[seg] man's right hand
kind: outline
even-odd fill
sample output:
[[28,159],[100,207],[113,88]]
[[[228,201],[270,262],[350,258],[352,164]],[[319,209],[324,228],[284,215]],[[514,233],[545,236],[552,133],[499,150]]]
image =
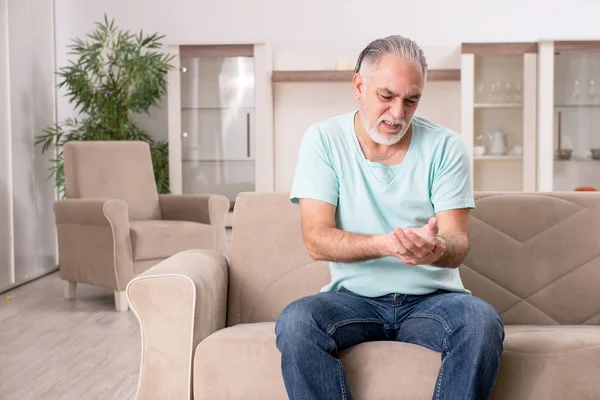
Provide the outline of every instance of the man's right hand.
[[387,240],[387,248],[386,255],[395,257],[399,259],[404,263],[411,266],[418,265],[426,265],[431,264],[438,260],[443,254],[446,249],[446,247],[442,239],[438,237],[437,219],[433,216],[422,228],[396,228],[395,231],[385,236]]

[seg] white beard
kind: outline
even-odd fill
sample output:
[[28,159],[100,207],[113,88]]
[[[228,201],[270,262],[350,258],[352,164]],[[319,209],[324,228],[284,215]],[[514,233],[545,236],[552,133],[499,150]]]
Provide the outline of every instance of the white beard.
[[[383,116],[378,119],[378,120],[374,127],[368,129],[367,123],[365,119],[363,119],[363,123],[365,130],[371,139],[375,142],[382,145],[393,145],[399,142],[404,136],[408,130],[410,124],[405,122],[404,120],[395,120],[389,117]],[[378,131],[378,126],[384,121],[393,124],[398,124],[399,128],[398,132],[392,135],[387,134],[383,134]]]

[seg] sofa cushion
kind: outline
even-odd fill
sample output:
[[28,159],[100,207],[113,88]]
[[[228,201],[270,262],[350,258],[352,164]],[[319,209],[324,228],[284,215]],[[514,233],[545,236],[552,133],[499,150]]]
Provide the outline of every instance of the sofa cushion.
[[[241,324],[218,331],[201,342],[196,349],[194,365],[194,398],[207,399],[242,399],[279,400],[287,398],[285,388],[280,370],[280,354],[275,345],[274,323],[259,323]],[[347,372],[350,386],[355,399],[379,400],[386,399],[399,399],[399,394],[403,393],[402,399],[431,399],[440,363],[440,354],[413,344],[386,342],[370,342],[355,346],[343,352],[341,357]]]
[[207,248],[207,246],[215,246],[216,234],[214,228],[209,225],[194,222],[184,221],[150,220],[130,221],[131,240],[133,256],[135,261],[144,260],[167,258],[181,251],[190,249]]
[[[501,370],[493,399],[563,399],[567,398],[588,399],[600,399],[600,386],[597,379],[600,373],[600,327],[588,326],[506,326],[505,352],[501,362]],[[280,370],[280,354],[275,345],[274,323],[250,323],[237,325],[218,331],[207,338],[198,345],[194,361],[194,393],[196,398],[277,400],[287,398]],[[370,342],[360,344],[344,351],[341,355],[354,398],[363,400],[406,399],[431,399],[440,364],[440,354],[416,345],[392,342]]]
[[506,328],[506,338],[499,377],[493,399],[539,399],[552,400],[573,399],[584,400],[600,399],[600,338],[600,326],[552,325],[514,325]]

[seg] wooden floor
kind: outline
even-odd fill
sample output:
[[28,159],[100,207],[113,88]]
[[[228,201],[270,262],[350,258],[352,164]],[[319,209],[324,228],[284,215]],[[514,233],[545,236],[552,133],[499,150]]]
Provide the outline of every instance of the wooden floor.
[[[76,300],[64,300],[63,295],[63,285],[56,272],[0,295],[0,400],[113,400],[133,400],[136,392],[140,360],[140,335],[138,321],[131,312],[114,312],[114,299],[112,291],[85,285],[78,285]],[[11,296],[12,300],[6,300],[4,296]]]

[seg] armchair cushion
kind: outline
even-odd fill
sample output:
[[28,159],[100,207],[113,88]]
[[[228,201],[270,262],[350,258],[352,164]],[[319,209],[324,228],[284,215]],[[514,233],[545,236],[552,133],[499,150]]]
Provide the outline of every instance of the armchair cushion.
[[159,196],[159,201],[163,220],[177,220],[197,222],[213,226],[216,231],[216,247],[213,249],[224,255],[227,253],[227,241],[225,231],[225,217],[228,211],[229,202],[225,196],[214,194],[195,194],[193,195],[163,194]]
[[132,249],[134,260],[164,259],[182,251],[190,249],[211,249],[215,248],[217,233],[213,226],[196,222],[182,221],[148,220],[130,221]]
[[161,219],[161,214],[157,190],[152,166],[152,162],[149,145],[145,142],[137,141],[73,141],[65,143],[63,148],[64,156],[64,165],[65,187],[67,198],[107,198],[122,199],[127,205],[129,216],[132,220],[147,219]]

